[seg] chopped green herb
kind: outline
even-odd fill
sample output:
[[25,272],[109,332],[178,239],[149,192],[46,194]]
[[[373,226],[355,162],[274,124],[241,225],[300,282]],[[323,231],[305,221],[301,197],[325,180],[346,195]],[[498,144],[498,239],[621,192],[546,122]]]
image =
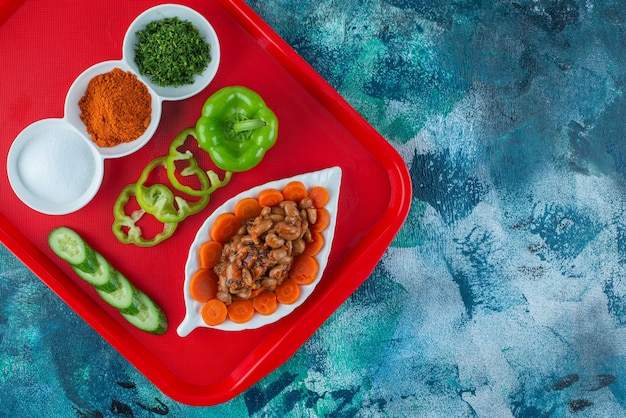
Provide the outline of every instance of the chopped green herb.
[[207,67],[211,60],[210,52],[211,48],[209,44],[204,41],[197,28],[189,21],[181,20],[177,17],[172,17],[150,22],[145,29],[137,32],[138,41],[135,47],[135,61],[141,74],[150,77],[152,82],[160,86],[180,86],[193,83],[194,76],[202,73]]

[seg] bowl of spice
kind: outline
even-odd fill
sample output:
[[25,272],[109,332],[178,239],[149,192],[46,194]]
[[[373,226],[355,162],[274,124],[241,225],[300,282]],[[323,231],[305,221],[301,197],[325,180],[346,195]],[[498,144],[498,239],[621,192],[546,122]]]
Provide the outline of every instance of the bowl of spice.
[[204,16],[189,7],[175,4],[162,4],[146,10],[133,21],[126,32],[123,45],[123,57],[133,71],[164,100],[180,100],[188,98],[198,93],[208,86],[217,73],[220,60],[220,47],[217,35],[214,29]]
[[81,133],[92,141],[103,158],[118,158],[131,154],[145,145],[157,130],[160,120],[162,107],[160,97],[134,73],[126,62],[122,61],[105,61],[94,65],[79,75],[71,86],[66,97],[65,108],[65,116],[68,122],[78,129]]

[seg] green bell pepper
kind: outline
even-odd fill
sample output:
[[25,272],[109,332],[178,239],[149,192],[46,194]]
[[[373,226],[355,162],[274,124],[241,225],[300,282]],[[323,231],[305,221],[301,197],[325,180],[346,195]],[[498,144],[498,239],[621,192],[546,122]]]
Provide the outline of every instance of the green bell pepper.
[[239,172],[249,170],[261,162],[267,150],[273,147],[277,140],[278,126],[278,119],[272,110],[268,108],[262,98],[255,92],[245,87],[239,86],[228,86],[218,91],[208,98],[203,106],[202,113],[196,125],[197,139],[201,148],[208,152],[215,165],[221,169],[232,172]]
[[114,221],[112,226],[112,230],[114,234],[121,243],[127,244],[131,243],[141,247],[150,247],[158,244],[171,236],[177,228],[178,223],[165,223],[162,231],[157,234],[151,239],[147,239],[143,237],[141,228],[136,224],[143,216],[146,212],[142,209],[133,211],[130,215],[127,214],[125,208],[131,197],[135,195],[136,189],[136,184],[130,184],[124,188],[118,197],[114,205]]
[[[160,157],[151,161],[143,170],[136,184],[136,198],[141,208],[161,222],[166,223],[176,223],[181,221],[190,215],[197,213],[206,207],[209,201],[209,194],[202,196],[195,202],[188,202],[180,196],[175,196],[171,189],[165,185],[157,183],[146,187],[145,184],[153,170],[160,166],[167,167],[166,162],[166,157]],[[193,172],[199,179],[203,189],[209,188],[209,180],[206,174],[199,168]],[[195,159],[189,159],[195,163]],[[198,167],[196,162],[195,167]]]
[[[232,176],[232,172],[228,171],[224,173],[224,180],[220,180],[218,175],[212,170],[209,170],[205,173],[199,166],[191,151],[182,152],[177,149],[184,145],[188,137],[192,136],[195,140],[197,136],[194,128],[188,128],[179,133],[175,138],[170,145],[168,156],[166,158],[166,163],[168,179],[174,188],[191,196],[207,196],[214,192],[215,190],[228,184]],[[176,175],[176,161],[187,160],[190,164],[181,171],[182,176],[196,175],[199,179],[202,187],[198,190],[181,183]]]

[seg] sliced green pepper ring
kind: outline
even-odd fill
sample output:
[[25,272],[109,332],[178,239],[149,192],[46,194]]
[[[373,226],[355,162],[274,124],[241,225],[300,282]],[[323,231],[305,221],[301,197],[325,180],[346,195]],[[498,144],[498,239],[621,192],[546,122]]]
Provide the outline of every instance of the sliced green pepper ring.
[[[224,175],[224,179],[220,180],[218,175],[211,169],[205,173],[199,166],[191,151],[181,152],[177,149],[182,146],[190,135],[197,140],[196,132],[195,128],[187,128],[178,134],[172,142],[169,149],[169,153],[166,159],[167,174],[170,181],[174,188],[191,196],[206,196],[211,194],[218,188],[225,186],[231,180],[232,172],[226,171]],[[187,160],[190,164],[181,171],[181,175],[185,176],[196,175],[200,180],[202,187],[199,189],[195,189],[180,182],[176,175],[176,161]],[[204,182],[202,176],[208,177],[208,181]]]
[[[159,166],[167,167],[166,162],[168,157],[160,157],[151,161],[143,170],[136,184],[136,197],[141,208],[161,222],[166,223],[176,223],[181,221],[190,215],[197,213],[207,206],[209,199],[209,194],[201,196],[199,200],[190,203],[178,196],[174,196],[174,193],[166,186],[158,183],[150,186],[144,186],[151,172]],[[199,169],[191,173],[198,177],[203,189],[209,188],[209,180],[205,172]],[[193,157],[188,160],[197,167],[197,163]],[[178,207],[173,204],[175,202]]]
[[[131,243],[141,247],[150,247],[158,244],[171,236],[177,228],[178,223],[164,223],[163,231],[157,234],[151,239],[145,239],[142,235],[142,229],[136,224],[146,212],[142,209],[134,211],[129,215],[125,212],[125,206],[135,194],[136,190],[136,184],[130,184],[124,188],[118,197],[114,205],[114,221],[112,227],[113,232],[119,241],[125,244]],[[128,228],[127,233],[123,229],[124,227]]]

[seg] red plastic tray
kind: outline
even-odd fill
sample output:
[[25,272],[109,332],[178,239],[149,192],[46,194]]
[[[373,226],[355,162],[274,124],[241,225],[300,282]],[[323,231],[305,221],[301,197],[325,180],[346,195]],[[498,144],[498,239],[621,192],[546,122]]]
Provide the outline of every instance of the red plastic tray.
[[[0,240],[63,300],[164,393],[179,402],[194,405],[213,405],[233,398],[286,361],[348,297],[368,277],[404,221],[410,205],[411,189],[407,168],[397,152],[300,57],[247,6],[240,0],[204,0],[182,2],[203,14],[215,28],[221,43],[221,63],[215,80],[201,94],[180,102],[164,102],[161,124],[151,142],[134,155],[105,161],[105,177],[99,193],[86,207],[70,215],[51,216],[32,211],[19,200],[9,186],[6,169],[0,170]],[[183,275],[187,252],[196,231],[213,209],[242,190],[273,180],[334,166],[341,166],[343,174],[335,238],[326,273],[309,299],[288,317],[260,329],[238,332],[198,329],[183,339],[175,331],[185,312],[182,293]],[[248,172],[235,174],[230,184],[216,192],[206,210],[183,221],[172,238],[150,249],[120,244],[111,232],[113,202],[124,186],[135,181],[143,167],[154,158],[166,154],[169,143],[178,132],[195,124],[205,99],[220,87],[237,84],[255,89],[280,118],[279,140],[260,165]],[[3,125],[0,134],[0,155],[5,162],[11,142],[23,128],[40,119],[63,116],[64,98],[73,80],[85,69],[98,62],[121,58],[123,37],[129,24],[144,10],[160,2],[152,1],[116,1],[82,2],[57,0],[53,2],[27,1],[20,5],[4,1],[3,10],[16,10],[0,19],[0,109]],[[61,225],[72,227],[163,308],[171,325],[164,336],[151,336],[132,327],[48,249],[46,239],[50,230]]]

